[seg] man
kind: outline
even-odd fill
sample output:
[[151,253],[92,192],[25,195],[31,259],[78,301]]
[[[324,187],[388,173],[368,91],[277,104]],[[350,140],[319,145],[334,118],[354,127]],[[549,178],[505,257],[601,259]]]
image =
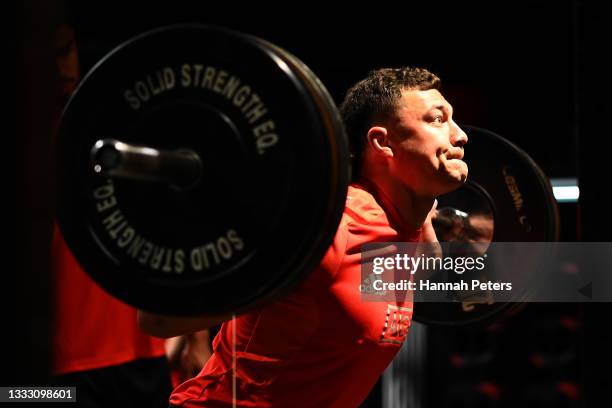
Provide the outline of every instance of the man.
[[[214,353],[198,376],[176,388],[170,400],[173,406],[258,407],[349,407],[359,405],[401,346],[412,318],[412,302],[363,302],[359,294],[361,245],[371,242],[400,241],[437,241],[431,223],[437,196],[454,190],[466,181],[468,166],[461,160],[467,137],[452,119],[452,108],[439,92],[440,80],[428,71],[416,68],[378,69],[349,90],[341,108],[352,147],[354,173],[358,180],[349,187],[345,211],[333,242],[318,268],[288,296],[224,323],[214,342]],[[199,318],[176,318],[139,312],[139,327],[153,335],[166,337],[206,328],[230,316],[207,316]]]

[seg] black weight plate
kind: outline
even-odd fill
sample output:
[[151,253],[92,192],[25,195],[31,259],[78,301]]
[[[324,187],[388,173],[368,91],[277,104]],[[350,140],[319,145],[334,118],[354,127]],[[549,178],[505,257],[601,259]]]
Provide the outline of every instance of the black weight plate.
[[[340,201],[345,203],[348,185],[351,179],[349,151],[343,122],[340,114],[331,96],[321,81],[304,63],[291,53],[265,40],[258,38],[259,43],[266,48],[270,49],[274,54],[280,57],[295,74],[314,103],[314,108],[319,116],[325,133],[337,136],[326,141],[331,152],[331,156],[338,163],[330,169],[327,182],[330,187],[326,209],[327,219],[321,219],[320,223],[311,225],[311,231],[304,231],[312,239],[311,245],[305,246],[306,251],[302,253],[301,258],[296,258],[295,270],[310,271],[317,266],[331,243],[344,209],[344,205],[339,205]],[[280,281],[275,283],[276,291],[281,294],[287,291],[295,283],[279,275]],[[333,226],[333,232],[330,236],[329,226]]]
[[[469,140],[465,147],[465,159],[469,169],[468,180],[464,186],[454,192],[438,197],[438,208],[451,207],[469,214],[478,214],[492,217],[493,225],[492,242],[548,242],[557,240],[559,231],[558,211],[553,193],[548,179],[534,161],[522,150],[504,138],[490,131],[477,127],[463,126]],[[439,325],[457,325],[476,322],[485,322],[492,318],[500,316],[519,305],[514,303],[497,302],[492,304],[476,303],[466,308],[462,301],[451,303],[420,303],[415,305],[414,318],[420,322]],[[537,273],[537,260],[534,260],[534,269],[533,273]]]
[[[349,177],[348,148],[342,126],[329,125],[329,112],[322,110],[308,78],[295,72],[280,53],[255,37],[213,27],[190,25],[161,28],[136,37],[114,49],[86,75],[64,112],[59,143],[59,220],[64,236],[79,261],[93,278],[112,294],[135,306],[156,312],[181,315],[241,311],[280,294],[300,280],[317,264],[333,237],[342,212]],[[202,182],[182,192],[163,184],[121,179],[106,179],[93,171],[88,155],[96,140],[113,138],[132,144],[167,150],[186,148],[199,154],[203,164]]]

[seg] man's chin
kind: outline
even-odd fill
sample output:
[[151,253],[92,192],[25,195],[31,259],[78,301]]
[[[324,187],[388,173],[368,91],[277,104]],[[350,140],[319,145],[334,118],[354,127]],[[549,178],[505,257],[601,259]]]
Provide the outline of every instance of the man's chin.
[[467,165],[463,162],[460,162],[463,164],[452,170],[450,172],[451,177],[455,180],[462,185],[463,184],[467,181],[468,173],[468,169]]
[[468,167],[466,163],[462,160],[458,159],[452,159],[447,161],[441,166],[441,170],[444,171],[451,176],[454,177],[464,176],[464,181],[468,173]]
[[447,194],[460,188],[465,184],[467,180],[468,174],[467,172],[451,172],[448,177],[447,181],[441,189],[441,192],[439,192],[439,195]]

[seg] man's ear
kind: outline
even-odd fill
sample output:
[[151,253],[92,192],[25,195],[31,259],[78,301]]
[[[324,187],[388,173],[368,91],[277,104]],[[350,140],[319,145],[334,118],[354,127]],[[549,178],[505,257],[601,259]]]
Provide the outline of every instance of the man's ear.
[[375,155],[381,155],[387,158],[393,157],[393,151],[391,147],[390,142],[388,131],[386,127],[376,126],[370,128],[367,134],[367,141],[370,148]]

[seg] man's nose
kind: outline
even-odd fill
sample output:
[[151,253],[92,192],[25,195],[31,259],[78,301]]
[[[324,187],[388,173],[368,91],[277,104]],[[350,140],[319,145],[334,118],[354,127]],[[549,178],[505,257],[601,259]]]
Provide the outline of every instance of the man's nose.
[[466,133],[455,123],[453,122],[452,126],[452,130],[451,139],[450,141],[453,146],[462,147],[468,142],[468,137]]

